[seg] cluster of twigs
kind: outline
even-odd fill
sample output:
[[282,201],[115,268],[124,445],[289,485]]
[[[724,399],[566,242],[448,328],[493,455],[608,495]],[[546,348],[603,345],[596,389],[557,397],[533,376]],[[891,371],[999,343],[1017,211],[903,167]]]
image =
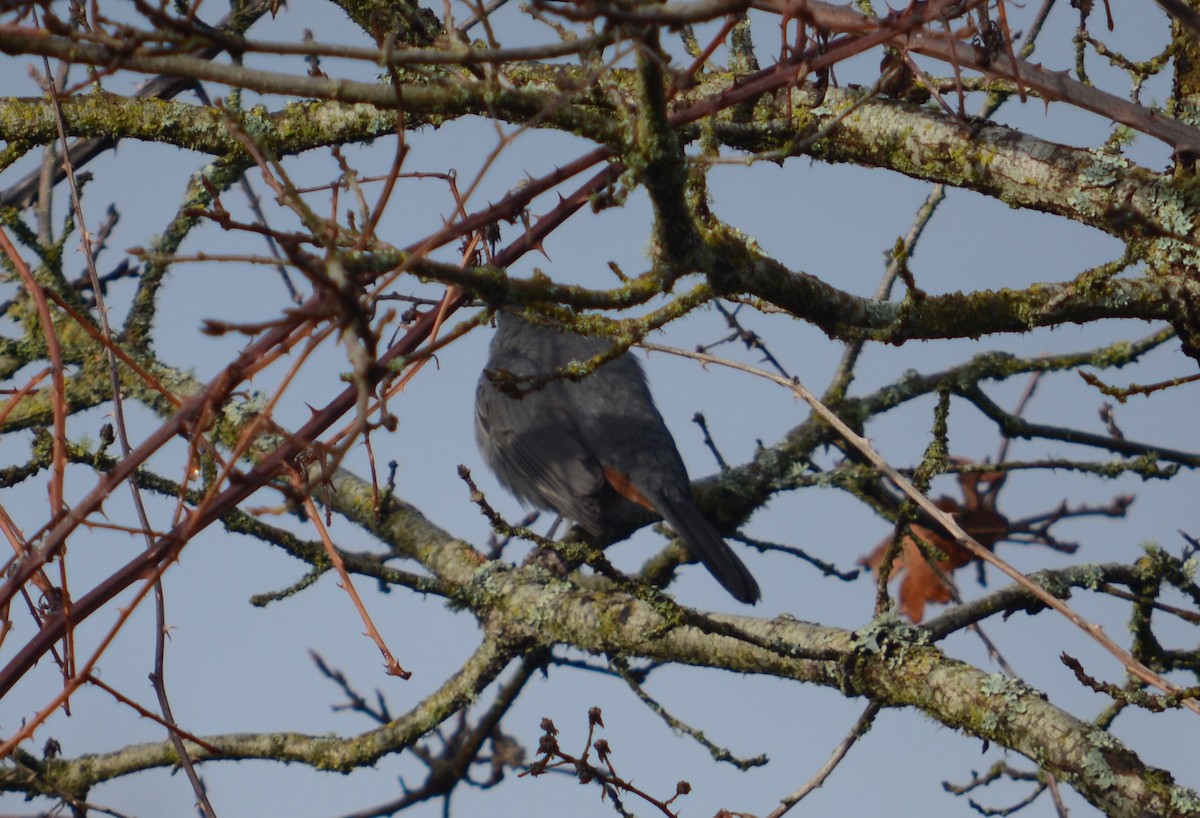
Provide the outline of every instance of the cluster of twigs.
[[[1001,475],[1042,468],[1161,479],[1200,465],[1200,453],[1127,439],[1110,415],[1107,435],[1033,422],[999,407],[980,385],[990,379],[1124,365],[1171,341],[1196,356],[1192,225],[1166,206],[1191,190],[1186,179],[1155,176],[1118,156],[1012,136],[965,115],[973,89],[1087,110],[1166,145],[1183,171],[1200,155],[1200,129],[1142,103],[1135,92],[1169,60],[1129,61],[1090,33],[1082,10],[1076,78],[1036,65],[1019,45],[1005,0],[926,0],[883,14],[810,0],[706,0],[648,5],[592,0],[535,3],[523,10],[553,41],[505,48],[490,25],[503,4],[473,5],[466,24],[408,3],[343,4],[373,46],[273,41],[248,34],[278,7],[255,1],[210,24],[199,5],[174,8],[134,0],[135,22],[110,18],[98,4],[5,3],[0,10],[0,52],[37,60],[43,98],[0,101],[0,173],[44,147],[41,165],[0,188],[0,252],[14,283],[1,308],[23,336],[0,342],[0,367],[13,384],[0,411],[5,436],[36,428],[30,459],[0,474],[6,488],[44,476],[49,510],[31,526],[0,507],[0,531],[12,548],[0,586],[0,698],[50,656],[61,685],[0,740],[0,788],[56,798],[84,812],[92,786],[152,766],[182,765],[205,814],[215,815],[193,763],[218,758],[269,758],[351,770],[412,747],[430,770],[427,784],[372,814],[388,814],[453,791],[475,764],[490,763],[489,787],[522,758],[498,724],[528,679],[557,645],[696,660],[669,639],[699,632],[715,667],[776,673],[866,693],[873,701],[823,772],[783,801],[783,813],[826,778],[883,706],[917,703],[883,668],[843,676],[828,669],[892,650],[913,652],[995,613],[1055,609],[1120,659],[1133,680],[1123,687],[1095,679],[1075,662],[1079,682],[1127,707],[1195,709],[1195,689],[1166,680],[1167,671],[1196,669],[1193,652],[1164,650],[1153,637],[1151,614],[1195,615],[1157,599],[1165,586],[1200,604],[1183,559],[1153,551],[1149,573],[1102,565],[1099,587],[1080,572],[1026,578],[993,551],[998,540],[1025,540],[1067,551],[1050,529],[1070,517],[1125,514],[1127,498],[1011,520],[989,543],[925,495],[934,474],[971,470],[944,451],[946,414],[952,395],[990,419],[1004,440],[1025,437],[1081,445],[1117,460],[1008,460],[979,466]],[[781,441],[699,488],[702,499],[731,533],[777,494],[813,484],[842,487],[897,525],[880,564],[876,630],[812,645],[761,631],[753,619],[731,624],[630,594],[653,645],[609,633],[616,645],[593,643],[569,621],[529,623],[536,571],[515,569],[435,528],[375,478],[361,483],[340,467],[351,450],[395,429],[388,403],[435,354],[480,321],[453,322],[467,303],[536,305],[579,328],[612,332],[622,350],[655,329],[722,296],[814,324],[846,347],[828,392],[818,397],[795,382],[768,345],[727,310],[732,335],[779,372],[752,372],[810,401],[815,414]],[[469,664],[432,700],[401,716],[352,696],[351,708],[378,721],[370,742],[324,742],[296,734],[265,748],[244,736],[202,737],[175,724],[167,694],[162,576],[200,534],[217,524],[253,534],[311,563],[314,576],[333,565],[393,676],[407,677],[353,586],[355,573],[442,596],[475,614],[487,634]],[[953,183],[1093,226],[1146,254],[1023,291],[925,294],[907,263],[939,193],[897,247],[876,297],[865,298],[775,260],[710,207],[705,172],[731,149],[759,162],[803,155],[890,169],[939,184]],[[168,271],[187,262],[269,264],[286,280],[291,300],[264,322],[207,321],[202,332],[247,337],[247,346],[202,383],[154,353],[154,328]],[[102,270],[116,216],[90,231],[81,202],[85,166],[122,139],[150,139],[210,156],[157,239]],[[1018,358],[984,354],[948,371],[910,376],[858,397],[848,391],[864,344],[981,336],[1106,318],[1165,321],[1171,328],[1086,353]],[[510,276],[507,270],[585,210],[622,205],[632,188],[645,189],[653,209],[651,267],[608,288]],[[904,539],[922,526],[1006,574],[1016,585],[946,612],[918,632],[888,620],[888,577]],[[171,746],[148,762],[117,749],[99,765],[21,750],[87,684],[166,727]],[[471,115],[507,124],[471,179],[409,171],[410,133],[425,125]],[[100,681],[95,670],[130,615],[151,598],[159,611],[153,678],[158,712]],[[591,143],[572,160],[512,185],[505,196],[480,206],[478,191],[494,162],[531,128],[559,129]],[[929,453],[908,475],[884,461],[861,435],[866,420],[928,395],[940,401]],[[668,816],[675,798],[657,800],[614,772],[596,708],[582,755],[565,754],[548,719],[531,775],[566,766],[613,799],[632,793]],[[344,346],[350,381],[297,429],[278,424],[274,414],[323,344]],[[435,230],[388,244],[376,232],[398,189],[432,179],[444,185],[451,215]],[[139,534],[146,547],[87,588],[72,585],[67,544],[90,529]],[[1096,587],[1130,601],[1136,641],[1127,651],[1064,602],[1069,587]],[[336,548],[317,501],[375,534],[426,572],[418,576]],[[247,513],[246,500],[267,489],[304,514],[319,547]],[[259,237],[269,248],[263,255],[181,254],[184,239],[206,229]],[[890,68],[863,94],[839,88],[830,76],[851,57],[886,49]],[[1071,783],[1103,809],[1115,798],[1150,812],[1182,790],[1115,793],[1101,773]],[[339,179],[316,189],[297,184],[290,158],[329,147]],[[386,173],[360,173],[338,146],[389,137],[396,144]],[[1131,76],[1132,98],[1088,83],[1082,55],[1096,53]],[[242,217],[228,192],[253,176],[266,186],[279,210]],[[880,110],[902,113],[924,140],[888,154]],[[113,413],[96,446],[82,440],[75,415],[100,405]],[[514,661],[520,667],[474,725],[465,710]],[[750,14],[776,23],[780,37],[772,60],[751,42]],[[106,297],[126,279],[135,287],[124,321],[111,325]],[[102,637],[85,647],[76,639],[80,624],[104,610],[116,614]],[[655,308],[618,324],[579,317],[582,309]],[[81,277],[66,273],[62,247],[78,232],[87,270]],[[455,711],[461,722],[437,753],[419,742]],[[643,579],[665,585],[681,558],[676,550],[646,569]],[[380,82],[334,75],[334,59],[385,72]],[[154,78],[129,96],[90,92],[129,76]],[[159,415],[156,428],[135,429],[124,410],[131,400]],[[304,59],[306,71],[267,70],[253,61],[259,55]],[[1186,378],[1112,391],[1121,399],[1185,385]],[[841,447],[847,460],[824,471],[812,463],[823,446]],[[1038,791],[1074,769],[1062,758],[1047,761]],[[281,384],[264,399],[246,398],[251,382],[272,375]],[[106,516],[121,491],[133,498],[131,521]],[[242,99],[305,98],[263,114]],[[69,217],[55,227],[52,192],[64,185]],[[679,29],[687,59],[679,66],[662,40]],[[917,534],[916,558],[938,565],[937,548]],[[174,477],[151,468],[164,452],[180,455]],[[18,606],[34,632],[13,647]],[[165,515],[152,520],[146,495],[169,501]],[[919,87],[938,108],[917,109],[908,98]],[[1051,6],[1047,1],[1031,20],[1025,49]],[[831,576],[854,576],[792,548]],[[77,473],[93,481],[80,496],[67,490]],[[1147,276],[1123,275],[1138,262],[1155,267]],[[721,654],[730,636],[748,655]],[[694,33],[704,22],[716,27],[704,43]],[[896,279],[906,286],[906,299],[890,299]],[[397,298],[414,305],[401,314],[387,305]],[[201,104],[174,101],[198,88]],[[476,25],[485,39],[464,42]]]
[[[522,775],[538,776],[564,768],[570,768],[580,784],[596,783],[601,789],[602,796],[612,799],[615,809],[621,814],[628,814],[621,802],[621,792],[636,796],[670,818],[677,818],[677,814],[669,808],[675,800],[691,792],[691,785],[685,781],[678,782],[674,794],[668,799],[658,799],[617,774],[612,762],[612,750],[607,740],[595,738],[595,729],[604,727],[600,707],[591,707],[588,711],[588,734],[583,752],[577,757],[562,750],[558,740],[558,730],[550,719],[544,718],[541,723],[542,734],[537,751],[539,756]],[[597,766],[588,757],[594,751],[602,767]]]

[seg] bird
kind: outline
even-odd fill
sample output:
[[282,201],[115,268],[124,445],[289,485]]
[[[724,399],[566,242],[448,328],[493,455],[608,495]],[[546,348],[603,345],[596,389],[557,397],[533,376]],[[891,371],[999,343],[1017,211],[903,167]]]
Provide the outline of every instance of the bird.
[[518,395],[507,394],[497,382],[504,377],[548,376],[576,361],[584,362],[613,348],[609,341],[534,322],[504,308],[497,312],[496,329],[476,393],[476,438],[481,454],[502,485],[524,504],[555,513],[575,523],[603,546],[649,517],[647,510],[666,520],[705,568],[737,600],[752,605],[760,599],[760,589],[752,574],[697,506],[681,455],[654,402],[641,363],[627,350],[577,381],[559,377],[539,385],[517,384]]

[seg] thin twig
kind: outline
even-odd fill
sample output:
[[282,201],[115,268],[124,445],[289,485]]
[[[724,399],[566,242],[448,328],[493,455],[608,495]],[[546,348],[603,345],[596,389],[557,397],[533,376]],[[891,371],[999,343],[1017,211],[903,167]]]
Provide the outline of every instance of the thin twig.
[[820,787],[845,757],[854,744],[871,728],[874,719],[881,709],[881,705],[872,701],[865,708],[847,734],[835,749],[828,760],[822,766],[802,787],[781,799],[780,806],[767,814],[766,818],[780,818],[810,793]]
[[305,494],[303,505],[307,517],[317,530],[329,558],[340,578],[340,585],[351,599],[366,629],[366,635],[374,641],[384,658],[387,674],[407,680],[413,675],[401,666],[387,646],[355,588],[336,545],[332,541],[311,496]]

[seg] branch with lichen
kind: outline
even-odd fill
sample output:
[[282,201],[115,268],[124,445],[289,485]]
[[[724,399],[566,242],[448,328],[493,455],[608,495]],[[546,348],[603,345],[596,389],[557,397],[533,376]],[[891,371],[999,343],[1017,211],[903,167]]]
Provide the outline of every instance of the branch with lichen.
[[[470,705],[501,673],[515,654],[511,642],[487,636],[462,667],[415,708],[378,728],[347,738],[286,733],[242,734],[202,737],[207,747],[196,745],[188,747],[195,762],[258,760],[305,764],[315,769],[343,772],[372,765],[382,758],[408,748],[454,714]],[[83,801],[93,786],[149,769],[175,767],[179,758],[170,742],[131,745],[114,752],[89,755],[74,759],[54,759],[38,760],[23,752],[17,764],[0,766],[0,790],[56,797],[67,795]]]
[[[665,622],[652,606],[615,592],[576,591],[561,583],[554,590],[554,605],[543,604],[548,590],[535,569],[507,570],[490,563],[462,574],[472,589],[461,600],[482,613],[505,634],[505,645],[523,645],[535,652],[556,644],[570,644],[584,651],[777,676],[865,696],[884,706],[910,706],[963,733],[1005,746],[1030,758],[1071,785],[1111,817],[1149,814],[1200,815],[1198,795],[1175,784],[1167,772],[1148,767],[1112,735],[1081,721],[1049,702],[1041,692],[1010,678],[984,672],[944,655],[930,644],[931,632],[884,619],[853,632],[794,621],[729,616],[715,617],[768,647]],[[346,771],[407,747],[472,698],[499,673],[512,654],[487,640],[456,676],[418,707],[384,727],[347,739],[284,734],[204,737],[220,754],[196,748],[196,761],[258,759],[304,763],[319,769]],[[71,760],[25,761],[22,767],[0,768],[0,788],[28,792],[72,793],[82,797],[92,785],[143,770],[175,764],[174,749],[165,744],[132,746],[113,753]],[[1129,580],[1130,568],[1123,566],[1091,566],[1046,573],[1049,587]],[[1028,606],[1024,593],[1003,591],[937,623],[957,629],[978,616]],[[792,656],[818,653],[827,658],[797,659]]]

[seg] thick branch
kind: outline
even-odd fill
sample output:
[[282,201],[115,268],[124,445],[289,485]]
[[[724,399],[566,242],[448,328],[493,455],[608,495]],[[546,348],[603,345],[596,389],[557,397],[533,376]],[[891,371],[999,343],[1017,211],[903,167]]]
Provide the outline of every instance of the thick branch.
[[[90,137],[99,134],[168,144],[214,156],[227,156],[243,162],[251,159],[225,126],[226,114],[214,108],[188,103],[96,93],[69,97],[60,101],[64,128],[69,136]],[[254,134],[260,145],[279,157],[325,146],[367,140],[396,132],[396,113],[364,103],[354,104],[305,102],[292,104],[271,115],[255,109],[239,113],[240,125]],[[29,144],[44,144],[57,139],[55,109],[42,98],[0,98],[0,140],[22,139]],[[414,128],[427,122],[416,113],[406,121]]]
[[1104,318],[1175,321],[1191,300],[1191,284],[1185,277],[1122,279],[1035,284],[1023,290],[1006,289],[957,292],[910,301],[881,301],[845,292],[810,274],[791,270],[750,245],[736,231],[721,229],[709,233],[714,267],[708,271],[715,288],[722,293],[757,296],[799,318],[812,322],[834,337],[853,339],[865,336],[873,340],[895,344],[918,339],[973,338],[996,333],[1024,333],[1036,327],[1089,323]]
[[[317,769],[344,772],[371,765],[383,757],[409,747],[441,723],[473,703],[479,695],[502,671],[515,652],[488,637],[454,675],[411,711],[380,728],[347,738],[293,733],[241,734],[208,737],[203,740],[219,752],[188,743],[188,751],[194,762],[247,760],[252,759],[305,764]],[[14,791],[57,796],[64,792],[83,798],[93,785],[149,769],[175,767],[179,759],[170,741],[160,743],[132,745],[112,753],[83,756],[77,759],[47,760],[30,767],[0,766],[0,791]]]
[[[707,634],[694,627],[671,627],[650,605],[621,596],[573,592],[565,586],[548,587],[519,582],[520,572],[488,575],[489,598],[511,630],[547,644],[566,643],[590,652],[643,657],[657,661],[719,668],[741,673],[760,673],[810,682],[861,695],[886,706],[913,706],[946,726],[1017,751],[1074,787],[1086,799],[1112,818],[1139,818],[1144,815],[1200,816],[1200,794],[1176,785],[1168,772],[1150,768],[1114,737],[1054,706],[1041,692],[999,674],[990,675],[893,630],[876,625],[854,632],[802,623],[789,618],[763,621],[746,617],[722,616],[714,619],[777,647],[772,652],[726,636]],[[785,657],[831,651],[840,657],[833,662]]]
[[[818,108],[812,91],[802,90],[762,111],[763,120],[743,124],[721,116],[713,131],[726,145],[775,158],[799,153],[827,161],[890,169],[917,179],[972,190],[1015,206],[1055,214],[1096,228],[1122,239],[1163,238],[1163,224],[1177,224],[1191,212],[1187,204],[1193,196],[1186,180],[1152,172],[1119,155],[1058,144],[1006,127],[978,122],[968,123],[944,113],[901,101],[880,98],[863,102],[863,91],[827,89]],[[811,143],[808,138],[829,128],[825,137]],[[1172,240],[1174,247],[1187,249],[1183,242]]]
[[403,110],[408,113],[435,114],[441,119],[469,113],[496,115],[500,112],[520,123],[547,121],[572,132],[587,133],[601,140],[619,143],[620,133],[611,119],[563,104],[560,93],[498,87],[491,82],[460,79],[448,84],[383,84],[262,70],[214,62],[185,55],[126,54],[100,44],[78,42],[65,37],[29,30],[0,27],[0,51],[13,55],[38,55],[81,64],[119,68],[132,72],[189,78],[198,81],[214,82],[263,93],[305,97],[350,103],[366,103],[383,110]]

